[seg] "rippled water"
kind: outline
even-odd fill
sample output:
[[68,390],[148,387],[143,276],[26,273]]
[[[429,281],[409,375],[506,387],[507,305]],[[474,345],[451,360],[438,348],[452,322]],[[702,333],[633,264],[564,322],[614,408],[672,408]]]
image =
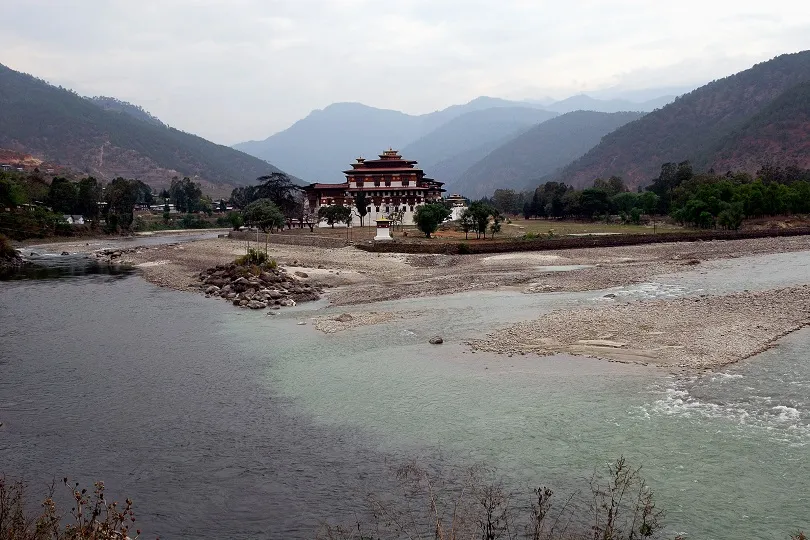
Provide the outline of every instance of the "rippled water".
[[[784,538],[798,528],[810,529],[810,361],[810,330],[793,334],[774,349],[720,373],[679,380],[654,369],[569,357],[500,357],[466,352],[459,342],[503,324],[561,307],[605,301],[604,292],[528,295],[504,290],[378,303],[373,310],[403,312],[401,320],[327,336],[297,322],[338,309],[306,304],[272,318],[202,297],[159,289],[128,275],[93,275],[59,280],[0,282],[0,470],[30,479],[36,487],[67,474],[86,483],[103,477],[111,492],[134,496],[143,529],[166,538],[311,538],[319,521],[354,517],[368,491],[385,491],[390,485],[390,465],[415,456],[430,462],[464,465],[482,461],[494,465],[517,486],[548,482],[562,494],[583,486],[591,472],[622,454],[640,465],[669,515],[670,531],[701,539]],[[752,258],[714,269],[725,273],[722,282],[694,273],[663,277],[655,283],[611,291],[628,299],[698,293],[712,287],[752,288],[807,279],[782,266],[779,279],[757,270],[768,261]],[[440,332],[447,345],[432,347],[425,340]]]

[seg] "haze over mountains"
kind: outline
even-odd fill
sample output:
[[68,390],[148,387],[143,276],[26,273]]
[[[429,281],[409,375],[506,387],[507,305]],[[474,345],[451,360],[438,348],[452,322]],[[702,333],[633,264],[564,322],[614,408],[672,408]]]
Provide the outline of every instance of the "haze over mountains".
[[650,91],[627,92],[639,102],[612,96],[604,100],[581,94],[558,102],[527,102],[485,97],[419,116],[355,103],[337,103],[313,112],[287,129],[264,140],[237,144],[238,151],[170,127],[143,109],[112,97],[85,98],[0,65],[0,149],[13,150],[105,179],[121,176],[141,179],[158,188],[167,185],[173,176],[191,176],[211,193],[226,194],[234,186],[252,183],[257,177],[280,169],[305,182],[341,183],[342,173],[357,156],[371,157],[390,147],[400,150],[405,158],[416,160],[429,176],[446,183],[447,190],[475,198],[491,194],[496,188],[530,189],[547,180],[559,180],[578,187],[590,185],[596,177],[622,176],[630,186],[643,186],[656,176],[663,162],[691,160],[697,170],[743,170],[754,173],[762,164],[810,167],[810,51],[783,55],[732,76],[711,83],[675,99],[668,95],[652,99]]
[[497,148],[486,154],[484,158],[474,162],[450,180],[446,187],[449,191],[463,192],[466,197],[478,198],[492,194],[498,188],[507,187],[518,190],[534,189],[545,176],[553,174],[560,168],[570,163],[598,144],[603,136],[624,125],[642,117],[646,113],[636,112],[609,113],[580,110],[564,114],[539,124],[505,142]]
[[583,96],[575,96],[557,103],[557,111],[534,103],[487,97],[480,97],[470,102],[423,115],[409,115],[402,112],[380,109],[356,103],[338,103],[313,112],[287,129],[260,141],[253,141],[237,144],[235,148],[271,162],[306,181],[334,183],[343,181],[340,171],[346,169],[354,157],[374,156],[389,146],[402,151],[404,157],[418,161],[428,175],[442,181],[464,170],[464,161],[476,160],[496,147],[493,143],[558,114],[571,111],[586,103],[590,110],[612,112],[624,105],[638,111],[647,111],[675,97],[669,96],[637,103],[615,100],[599,100]]

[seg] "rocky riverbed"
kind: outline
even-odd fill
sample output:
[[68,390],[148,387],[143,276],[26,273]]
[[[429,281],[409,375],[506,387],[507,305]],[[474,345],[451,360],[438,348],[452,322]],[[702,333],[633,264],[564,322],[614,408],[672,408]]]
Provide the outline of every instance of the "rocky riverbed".
[[[712,261],[762,254],[810,251],[810,236],[726,241],[696,242],[487,255],[437,255],[371,254],[351,247],[335,248],[270,244],[270,256],[294,278],[296,271],[309,275],[303,282],[318,282],[332,305],[369,305],[369,313],[377,301],[420,296],[436,296],[464,291],[506,288],[530,294],[555,292],[596,290],[647,282],[663,274],[710,269]],[[802,287],[772,291],[626,303],[615,300],[601,307],[558,312],[500,330],[469,342],[472,349],[514,354],[562,352],[664,366],[668,369],[693,371],[721,366],[744,358],[767,347],[784,334],[807,323],[808,289]],[[216,265],[226,265],[245,252],[245,243],[223,238],[123,251],[114,260],[135,265],[153,283],[182,290],[200,291],[200,273]],[[278,289],[248,280],[245,290],[223,290],[227,284],[205,284],[209,294],[247,307],[258,293],[253,306],[279,307],[286,298],[298,302],[294,293],[273,299]],[[330,334],[404,317],[403,312],[377,312],[362,315],[354,311],[343,321],[330,317],[315,322],[316,328]],[[280,288],[294,291],[298,281]]]
[[522,322],[494,332],[483,338],[466,342],[472,349],[509,355],[533,353],[541,355],[563,353],[600,357],[620,361],[659,365],[676,371],[714,369],[754,355],[771,346],[777,339],[810,323],[810,285],[765,291],[743,292],[717,296],[684,297],[676,299],[634,302],[552,312],[532,321]]

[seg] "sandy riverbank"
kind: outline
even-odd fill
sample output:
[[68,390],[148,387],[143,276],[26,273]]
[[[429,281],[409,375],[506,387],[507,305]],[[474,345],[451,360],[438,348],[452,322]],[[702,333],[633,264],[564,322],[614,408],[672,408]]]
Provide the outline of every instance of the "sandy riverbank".
[[499,330],[482,339],[467,342],[475,350],[509,354],[542,354],[566,353],[601,357],[620,361],[635,362],[691,371],[718,368],[761,352],[773,344],[777,339],[810,323],[810,285],[775,290],[737,293],[719,296],[686,297],[669,300],[644,301],[574,310],[562,310]]
[[[312,280],[326,286],[326,296],[333,305],[349,306],[417,296],[435,296],[465,291],[507,288],[527,293],[598,290],[648,281],[658,275],[692,270],[707,262],[744,256],[795,251],[810,251],[810,236],[567,250],[527,253],[459,256],[439,255],[372,254],[349,247],[336,249],[270,244],[270,255],[289,270],[306,272]],[[557,312],[493,332],[490,336],[468,342],[471,348],[508,354],[566,352],[634,362],[649,363],[672,369],[696,370],[719,367],[759,352],[790,331],[810,322],[810,287],[797,287],[782,290],[639,302]],[[208,267],[228,262],[245,251],[245,243],[228,239],[216,239],[144,248],[120,258],[139,267],[147,281],[181,290],[198,290],[194,275]],[[399,317],[396,313],[366,315],[371,309],[351,309],[352,321],[323,320],[315,327],[328,333],[383,323]],[[562,267],[579,267],[573,271],[558,271]]]
[[[810,236],[710,242],[679,243],[490,255],[430,255],[372,254],[349,247],[335,249],[288,245],[270,245],[270,255],[282,265],[305,272],[331,289],[327,296],[333,305],[347,305],[420,296],[432,296],[472,290],[517,287],[526,292],[597,290],[647,281],[654,276],[689,269],[703,262],[749,255],[810,250]],[[245,251],[245,243],[228,239],[212,239],[174,245],[145,248],[138,253],[126,254],[119,260],[142,267],[145,278],[153,283],[178,289],[186,289],[197,273],[209,267],[229,262]],[[586,267],[572,272],[555,272],[553,267],[581,265]]]

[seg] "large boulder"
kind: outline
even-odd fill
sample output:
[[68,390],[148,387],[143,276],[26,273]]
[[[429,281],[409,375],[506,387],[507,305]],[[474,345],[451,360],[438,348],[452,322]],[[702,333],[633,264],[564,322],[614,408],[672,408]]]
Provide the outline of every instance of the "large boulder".
[[433,336],[429,341],[430,344],[437,345],[443,344],[443,338],[440,336]]
[[247,303],[247,307],[250,309],[258,310],[259,309],[265,309],[267,306],[267,304],[263,302],[256,300],[252,300]]

